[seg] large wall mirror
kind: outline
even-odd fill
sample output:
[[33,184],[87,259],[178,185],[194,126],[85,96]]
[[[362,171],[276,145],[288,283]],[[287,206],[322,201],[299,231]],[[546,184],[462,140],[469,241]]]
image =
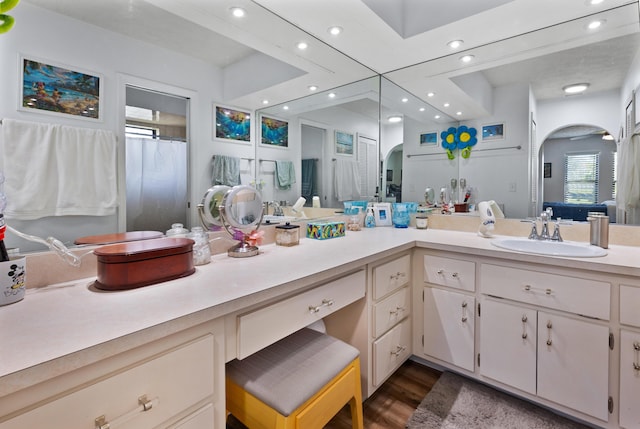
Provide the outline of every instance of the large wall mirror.
[[[472,190],[472,198],[476,201],[491,199],[501,204],[507,217],[522,218],[536,215],[545,201],[563,201],[566,178],[565,171],[567,154],[598,153],[600,162],[597,204],[614,200],[615,183],[612,178],[615,163],[616,141],[625,137],[625,109],[640,81],[638,9],[637,1],[598,14],[578,19],[385,74],[384,77],[418,98],[447,114],[430,123],[405,122],[404,133],[398,140],[404,141],[402,200],[423,201],[424,187],[445,188],[454,198],[462,198],[461,181]],[[477,142],[466,159],[458,150],[453,161],[446,158],[439,133],[452,126],[463,125],[477,130]],[[563,87],[576,83],[587,83],[589,88],[583,93],[572,95],[563,92]],[[425,144],[420,135],[437,131],[437,144]],[[592,31],[587,26],[597,18],[603,21],[601,28]],[[614,141],[601,139],[606,134],[613,136]],[[470,61],[463,63],[460,58],[469,55]],[[458,189],[451,189],[454,178]],[[383,134],[382,147],[386,145]]]

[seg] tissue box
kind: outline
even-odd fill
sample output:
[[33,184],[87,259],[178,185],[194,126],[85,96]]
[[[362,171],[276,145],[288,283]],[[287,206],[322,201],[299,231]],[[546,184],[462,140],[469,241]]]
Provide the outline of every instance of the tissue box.
[[131,289],[158,283],[187,276],[195,272],[192,249],[194,241],[187,238],[160,238],[147,240],[122,243],[103,246],[94,250],[97,260],[97,279],[94,284],[96,288],[104,290],[120,290]]
[[345,236],[345,230],[346,230],[344,221],[333,221],[331,222],[309,222],[307,225],[307,230],[306,234],[307,238],[310,238],[322,240],[339,237]]

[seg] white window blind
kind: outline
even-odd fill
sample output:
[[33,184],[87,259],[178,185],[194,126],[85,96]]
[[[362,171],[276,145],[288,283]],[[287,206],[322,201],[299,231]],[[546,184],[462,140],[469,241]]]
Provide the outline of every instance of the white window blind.
[[613,152],[612,157],[613,161],[612,172],[611,171],[612,177],[612,199],[614,200],[616,199],[617,189],[617,167],[618,161],[616,152]]
[[583,153],[579,154],[565,154],[564,203],[592,204],[598,202],[598,189],[599,153]]

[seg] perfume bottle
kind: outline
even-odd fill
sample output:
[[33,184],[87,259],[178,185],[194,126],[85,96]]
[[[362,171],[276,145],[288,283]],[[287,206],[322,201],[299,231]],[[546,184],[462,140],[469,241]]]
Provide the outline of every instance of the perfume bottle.
[[367,208],[367,213],[365,219],[365,227],[367,228],[371,228],[375,227],[375,220],[372,206]]

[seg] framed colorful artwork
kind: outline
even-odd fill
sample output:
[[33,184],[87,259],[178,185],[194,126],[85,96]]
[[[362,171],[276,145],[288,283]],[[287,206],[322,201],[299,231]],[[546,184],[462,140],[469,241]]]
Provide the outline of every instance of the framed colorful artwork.
[[341,155],[349,155],[349,156],[354,154],[354,134],[342,131],[335,130],[335,153]]
[[240,110],[218,105],[214,105],[214,111],[215,117],[214,136],[216,139],[240,143],[251,143],[251,114]]
[[283,120],[265,116],[261,116],[261,144],[266,146],[282,148],[288,148],[288,122]]
[[482,125],[482,140],[485,141],[500,140],[505,138],[505,123],[493,123],[495,124]]
[[428,133],[424,133],[420,134],[420,145],[437,145],[437,137],[438,133],[436,132],[426,132]]
[[20,85],[19,110],[58,115],[73,116],[84,119],[102,121],[102,97],[103,79],[98,74],[58,64],[52,62],[20,55]]

